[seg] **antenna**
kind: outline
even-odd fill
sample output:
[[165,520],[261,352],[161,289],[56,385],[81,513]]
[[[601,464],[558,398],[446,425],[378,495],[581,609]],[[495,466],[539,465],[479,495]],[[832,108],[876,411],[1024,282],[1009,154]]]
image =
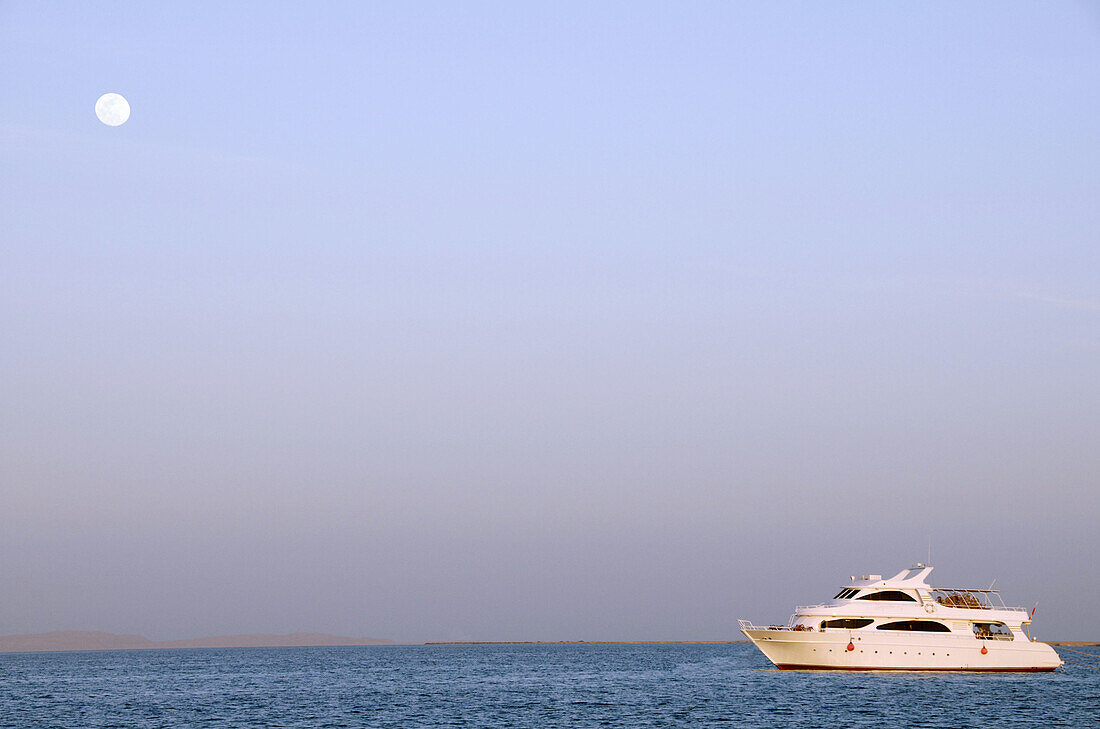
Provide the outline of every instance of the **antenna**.
[[927,560],[926,565],[931,565],[931,545],[932,539],[930,534],[928,537],[928,547]]

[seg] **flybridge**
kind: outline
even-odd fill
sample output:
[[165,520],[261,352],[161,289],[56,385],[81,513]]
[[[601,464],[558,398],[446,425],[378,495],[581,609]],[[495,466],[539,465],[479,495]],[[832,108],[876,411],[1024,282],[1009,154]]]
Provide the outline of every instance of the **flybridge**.
[[946,607],[951,607],[990,610],[1008,610],[1026,612],[1024,607],[1009,607],[1005,605],[998,590],[988,589],[962,588],[936,588],[932,590],[932,595],[935,602]]
[[913,588],[927,588],[928,586],[925,582],[925,578],[929,575],[933,568],[922,563],[918,563],[912,567],[901,571],[890,578],[884,580],[882,574],[866,574],[858,576],[851,575],[849,587],[892,586],[903,586]]

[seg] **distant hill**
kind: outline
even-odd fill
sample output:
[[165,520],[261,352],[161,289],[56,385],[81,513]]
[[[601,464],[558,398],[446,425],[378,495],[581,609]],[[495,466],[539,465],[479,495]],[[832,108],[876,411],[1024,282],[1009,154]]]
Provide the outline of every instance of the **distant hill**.
[[227,636],[217,636],[193,639],[157,642],[153,647],[160,648],[202,648],[235,647],[351,646],[358,645],[392,645],[394,641],[372,638],[352,638],[320,633],[294,633],[285,635],[267,634],[251,634]]
[[55,631],[38,634],[0,636],[0,652],[62,651],[71,650],[111,650],[156,648],[156,644],[147,638],[137,635],[119,635],[96,631]]
[[265,634],[254,634],[210,637],[169,641],[153,641],[141,635],[120,635],[97,631],[54,631],[48,633],[0,636],[0,652],[26,652],[147,649],[194,648],[265,647],[343,646],[368,645],[392,645],[393,641],[371,638],[354,638],[318,633],[295,633],[283,635]]

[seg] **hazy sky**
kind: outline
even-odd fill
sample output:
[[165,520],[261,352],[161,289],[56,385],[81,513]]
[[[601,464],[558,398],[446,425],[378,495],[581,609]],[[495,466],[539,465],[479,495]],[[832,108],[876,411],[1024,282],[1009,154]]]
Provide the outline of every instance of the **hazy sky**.
[[[549,3],[153,3],[0,3],[0,634],[78,628],[174,638],[216,633],[318,631],[399,639],[736,639],[736,618],[784,622],[794,605],[830,598],[852,572],[893,573],[932,552],[937,584],[999,585],[1011,605],[1041,601],[1034,633],[1044,638],[1097,638],[1100,483],[1100,10],[1091,3]],[[97,122],[92,106],[107,91],[127,96],[133,116],[118,129]]]

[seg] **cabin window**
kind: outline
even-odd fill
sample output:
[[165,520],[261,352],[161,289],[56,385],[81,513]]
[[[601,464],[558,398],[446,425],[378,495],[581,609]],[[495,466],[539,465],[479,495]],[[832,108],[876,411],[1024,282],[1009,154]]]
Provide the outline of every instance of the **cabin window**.
[[858,589],[846,588],[843,590],[834,597],[834,599],[848,599],[852,597],[858,593]]
[[973,623],[973,631],[976,637],[980,639],[1012,639],[1012,632],[1004,623],[998,622],[987,622],[985,623]]
[[910,595],[900,591],[893,590],[886,590],[871,593],[861,596],[856,599],[865,600],[888,601],[901,601],[916,602],[916,599]]
[[831,619],[822,621],[820,625],[821,630],[825,630],[829,628],[834,629],[858,629],[863,628],[872,623],[873,619],[859,618],[840,618],[838,619]]
[[926,620],[907,620],[905,621],[898,621],[882,624],[877,626],[877,630],[888,630],[922,632],[951,632],[947,626],[939,622]]

